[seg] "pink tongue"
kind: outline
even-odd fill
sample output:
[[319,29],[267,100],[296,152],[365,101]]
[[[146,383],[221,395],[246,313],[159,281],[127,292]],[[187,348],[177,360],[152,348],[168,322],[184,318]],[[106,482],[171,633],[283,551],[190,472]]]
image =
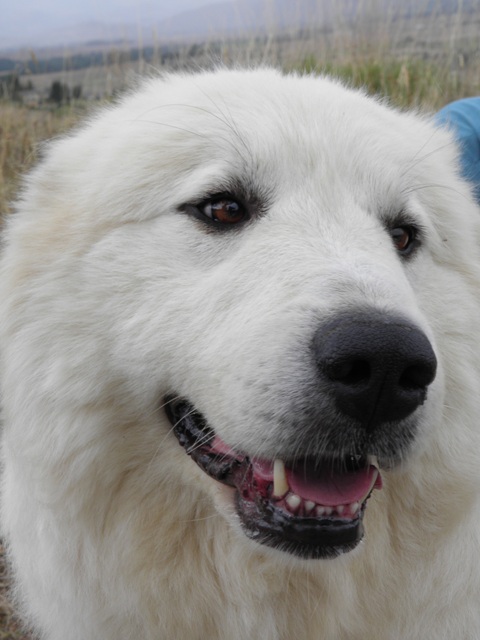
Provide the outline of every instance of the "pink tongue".
[[292,492],[307,500],[326,506],[333,506],[363,501],[374,485],[380,488],[381,482],[378,470],[373,466],[350,472],[341,472],[326,468],[321,470],[300,466],[295,469],[286,469],[288,483]]
[[[344,472],[330,468],[319,469],[310,464],[304,462],[293,468],[286,468],[286,474],[290,491],[306,500],[310,500],[319,505],[328,506],[335,506],[363,501],[374,487],[380,489],[382,488],[382,480],[378,469],[372,465],[356,471]],[[273,482],[273,462],[256,458],[251,459],[257,486],[263,494]],[[211,445],[212,450],[221,455],[233,457],[243,461],[243,456],[236,456],[235,452],[216,435]]]
[[[372,465],[357,471],[345,472],[333,470],[327,466],[323,469],[318,469],[304,462],[292,469],[286,467],[286,475],[290,491],[296,494],[305,500],[310,500],[319,505],[328,506],[344,505],[363,501],[373,487],[382,489],[382,481],[378,469]],[[273,481],[273,462],[259,459],[252,459],[254,474],[257,486],[261,492],[265,492]]]

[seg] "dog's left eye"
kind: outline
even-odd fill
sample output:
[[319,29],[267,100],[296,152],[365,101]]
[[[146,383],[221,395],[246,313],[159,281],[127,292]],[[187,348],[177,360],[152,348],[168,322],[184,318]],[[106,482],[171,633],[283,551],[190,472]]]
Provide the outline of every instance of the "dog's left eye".
[[416,228],[410,225],[396,227],[390,230],[391,237],[396,248],[402,255],[408,255],[418,243],[416,242],[417,238]]
[[215,223],[223,225],[234,225],[242,222],[247,219],[247,213],[244,207],[236,200],[226,197],[221,197],[209,200],[198,207],[201,213]]

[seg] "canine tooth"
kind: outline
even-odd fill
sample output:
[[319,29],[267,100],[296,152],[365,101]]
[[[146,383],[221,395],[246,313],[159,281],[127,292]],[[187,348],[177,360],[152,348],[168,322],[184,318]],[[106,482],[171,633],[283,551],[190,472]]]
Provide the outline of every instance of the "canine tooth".
[[351,504],[350,505],[350,511],[352,515],[355,515],[359,509],[360,505],[359,502],[355,502]]
[[315,512],[318,518],[324,515],[325,515],[326,509],[325,507],[321,506],[317,506]]
[[370,465],[374,466],[378,469],[379,468],[379,464],[376,456],[372,455],[368,456],[368,461]]
[[339,516],[343,514],[345,510],[345,506],[343,505],[339,505],[335,508]]
[[310,513],[314,508],[315,507],[315,503],[313,501],[307,500],[304,505],[305,511],[306,513]]
[[279,498],[283,496],[288,492],[289,488],[288,482],[286,477],[285,466],[281,459],[275,459],[273,467],[273,496]]
[[333,509],[330,507],[326,507],[324,508],[325,510],[325,515],[329,516],[330,515],[333,513]]
[[298,495],[294,494],[289,494],[287,498],[286,499],[286,503],[291,510],[294,511],[300,506],[302,500],[301,499]]

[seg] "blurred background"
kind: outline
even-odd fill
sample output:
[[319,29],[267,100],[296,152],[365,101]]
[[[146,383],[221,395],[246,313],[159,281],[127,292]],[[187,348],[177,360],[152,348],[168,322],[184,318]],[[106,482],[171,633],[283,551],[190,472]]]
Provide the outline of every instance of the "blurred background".
[[480,0],[174,0],[85,0],[75,3],[65,0],[20,0],[13,2],[1,0],[0,41],[0,220],[10,209],[10,201],[17,188],[19,174],[35,161],[37,142],[62,132],[96,104],[114,99],[139,76],[161,70],[205,68],[220,64],[272,64],[287,70],[333,74],[356,86],[364,84],[370,92],[387,96],[395,105],[435,110],[453,99],[480,93]]
[[[66,131],[98,105],[112,101],[142,76],[164,70],[211,68],[218,64],[241,65],[271,64],[290,72],[334,74],[354,86],[365,86],[370,93],[383,96],[396,106],[433,112],[453,99],[480,94],[480,0],[174,0],[84,0],[75,3],[68,0],[0,0],[0,223],[8,214],[23,173],[36,161],[40,142]],[[26,640],[8,598],[9,577],[3,551],[0,545],[0,640]]]

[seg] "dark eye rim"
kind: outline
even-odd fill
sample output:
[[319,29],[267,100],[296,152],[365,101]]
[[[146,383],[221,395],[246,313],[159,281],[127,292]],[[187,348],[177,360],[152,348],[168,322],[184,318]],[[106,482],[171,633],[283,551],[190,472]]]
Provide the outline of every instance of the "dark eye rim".
[[[222,231],[233,231],[243,227],[251,220],[251,215],[249,206],[245,203],[243,198],[226,191],[215,193],[203,198],[197,202],[185,204],[181,208],[184,212],[215,230]],[[244,217],[239,222],[223,222],[212,218],[201,211],[209,204],[217,202],[227,200],[237,203],[244,212]]]

